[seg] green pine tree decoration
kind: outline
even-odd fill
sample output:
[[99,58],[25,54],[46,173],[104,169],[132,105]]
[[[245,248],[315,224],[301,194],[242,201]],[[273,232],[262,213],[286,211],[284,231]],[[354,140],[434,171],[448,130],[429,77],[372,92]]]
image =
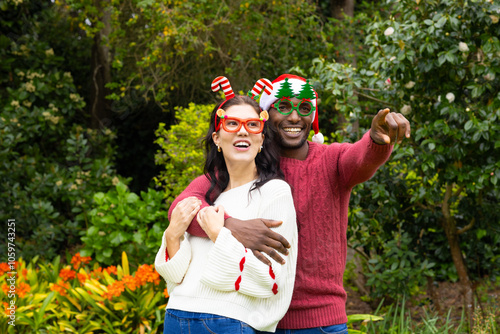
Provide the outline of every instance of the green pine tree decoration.
[[303,100],[308,99],[312,101],[316,98],[312,85],[310,85],[308,79],[304,85],[303,85],[301,90],[297,98]]
[[288,98],[292,98],[294,95],[294,93],[292,89],[291,88],[291,84],[288,82],[288,78],[285,78],[285,80],[278,92],[276,97],[279,99],[284,97]]

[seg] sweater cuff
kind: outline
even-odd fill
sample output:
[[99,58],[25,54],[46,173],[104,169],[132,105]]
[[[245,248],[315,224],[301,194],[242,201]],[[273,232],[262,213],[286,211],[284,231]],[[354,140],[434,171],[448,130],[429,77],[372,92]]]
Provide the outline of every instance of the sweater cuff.
[[369,149],[379,153],[392,152],[393,146],[394,145],[388,144],[379,144],[374,141],[371,137],[370,132],[371,134],[371,130],[370,130],[363,135],[363,140],[367,140]]
[[171,259],[167,260],[166,258],[167,248],[167,244],[165,240],[165,233],[162,239],[162,244],[156,256],[155,263],[155,270],[166,280],[179,284],[181,283],[189,267],[191,259],[191,246],[186,234],[182,237],[179,250],[176,253]]

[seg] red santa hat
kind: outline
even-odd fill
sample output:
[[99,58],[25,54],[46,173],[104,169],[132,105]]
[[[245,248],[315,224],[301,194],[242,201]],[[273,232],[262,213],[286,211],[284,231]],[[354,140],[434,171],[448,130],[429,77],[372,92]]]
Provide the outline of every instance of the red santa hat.
[[[285,82],[285,79],[291,86],[291,88],[296,97],[299,96],[304,86],[307,82],[307,80],[301,77],[294,75],[288,74],[284,74],[272,81],[272,91],[268,93],[271,88],[269,87],[262,92],[259,103],[262,110],[269,110],[270,106],[275,103],[278,99],[277,93]],[[314,93],[314,98],[310,101],[315,108],[313,115],[312,127],[315,134],[312,139],[313,142],[319,143],[323,143],[324,139],[323,135],[319,131],[318,117],[317,98],[317,93],[312,87],[310,88]]]

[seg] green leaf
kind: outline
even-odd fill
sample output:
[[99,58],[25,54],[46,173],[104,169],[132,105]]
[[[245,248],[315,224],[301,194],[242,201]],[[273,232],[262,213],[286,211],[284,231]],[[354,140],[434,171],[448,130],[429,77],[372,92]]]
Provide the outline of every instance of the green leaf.
[[102,251],[102,255],[107,258],[111,257],[111,256],[113,252],[114,251],[110,248],[107,248]]

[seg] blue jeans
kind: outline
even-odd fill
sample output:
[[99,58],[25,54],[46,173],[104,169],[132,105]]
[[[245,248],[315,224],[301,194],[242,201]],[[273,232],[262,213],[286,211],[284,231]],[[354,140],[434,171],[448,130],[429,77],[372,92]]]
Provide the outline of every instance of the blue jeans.
[[165,315],[164,330],[164,334],[230,334],[254,334],[259,333],[247,324],[241,321],[234,319],[212,314],[181,311],[182,310],[167,309]]
[[333,334],[346,334],[348,333],[348,329],[346,324],[339,324],[341,325],[336,325],[319,327],[303,329],[277,329],[275,333],[278,334],[322,334],[326,333]]

